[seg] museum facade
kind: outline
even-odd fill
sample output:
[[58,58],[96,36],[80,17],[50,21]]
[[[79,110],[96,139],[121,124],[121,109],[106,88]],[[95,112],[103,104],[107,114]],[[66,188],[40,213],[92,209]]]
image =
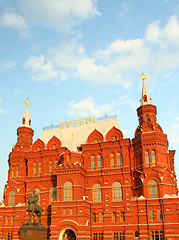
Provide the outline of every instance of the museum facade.
[[41,218],[42,224],[47,226],[48,232],[47,239],[54,240],[108,240],[130,240],[134,239],[147,240],[170,240],[179,239],[179,203],[177,183],[174,165],[174,150],[168,150],[168,144],[167,135],[163,133],[162,127],[157,123],[157,109],[152,103],[145,84],[145,75],[141,75],[143,80],[142,94],[139,107],[137,111],[139,123],[133,139],[124,138],[118,122],[115,116],[111,116],[100,119],[95,117],[85,118],[60,123],[57,127],[52,126],[43,130],[39,138],[33,143],[34,132],[31,126],[28,107],[29,103],[26,99],[26,107],[21,126],[17,130],[17,142],[13,147],[8,160],[9,165],[8,178],[4,192],[4,200],[0,208],[0,239],[9,240],[19,240],[19,229],[23,222],[26,223],[29,219],[27,211],[27,199],[35,189],[39,197],[38,202],[43,210]]

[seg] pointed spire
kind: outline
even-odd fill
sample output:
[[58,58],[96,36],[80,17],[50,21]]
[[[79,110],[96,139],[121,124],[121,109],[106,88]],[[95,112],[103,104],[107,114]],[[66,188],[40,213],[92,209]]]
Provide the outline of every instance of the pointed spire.
[[22,122],[21,127],[26,127],[31,128],[31,119],[30,121],[28,106],[30,102],[28,98],[26,100],[25,98],[26,107],[23,119],[22,118]]
[[147,88],[145,84],[146,74],[142,73],[140,76],[143,81],[142,92],[141,98],[140,101],[140,105],[145,105],[152,104],[151,99],[151,98],[148,93]]

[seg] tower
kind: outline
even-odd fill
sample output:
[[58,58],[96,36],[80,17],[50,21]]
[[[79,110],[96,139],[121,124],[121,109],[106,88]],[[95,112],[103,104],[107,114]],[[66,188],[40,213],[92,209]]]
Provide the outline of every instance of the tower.
[[134,154],[135,158],[134,163],[135,167],[134,176],[135,181],[134,186],[134,194],[138,197],[142,195],[146,198],[155,198],[162,197],[165,195],[170,195],[177,194],[177,190],[176,179],[173,160],[175,151],[168,150],[168,144],[167,135],[163,133],[161,126],[157,122],[157,110],[156,106],[152,104],[151,99],[148,93],[147,88],[145,84],[146,75],[142,73],[141,77],[143,82],[142,93],[140,101],[140,106],[137,110],[139,124],[135,132],[135,136],[132,142],[134,149]]

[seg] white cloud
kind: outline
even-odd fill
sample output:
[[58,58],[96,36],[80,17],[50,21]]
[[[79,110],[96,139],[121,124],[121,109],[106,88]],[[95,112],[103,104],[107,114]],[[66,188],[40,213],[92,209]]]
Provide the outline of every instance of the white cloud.
[[138,106],[138,104],[130,99],[129,96],[125,95],[124,95],[120,97],[119,100],[122,104],[128,104],[132,107],[130,108],[136,109]]
[[171,147],[174,148],[175,148],[178,143],[179,145],[179,116],[174,118],[171,121],[169,126],[168,127],[167,129],[166,127],[166,132],[168,136],[170,144]]
[[32,78],[35,82],[36,81],[40,82],[46,80],[50,80],[58,76],[58,72],[54,70],[53,66],[54,65],[50,62],[45,63],[45,59],[44,55],[39,56],[41,57],[31,56],[30,57],[23,66],[25,68],[31,68],[34,74]]
[[10,27],[18,29],[21,36],[27,36],[28,34],[28,26],[25,19],[20,15],[18,15],[14,13],[10,12],[7,12],[3,14],[0,18],[0,25],[3,27]]
[[5,68],[11,68],[15,66],[17,64],[13,61],[8,61],[1,64],[1,66]]
[[14,91],[14,95],[18,95],[22,93],[22,91],[23,90],[19,89]]
[[64,30],[68,30],[75,25],[81,23],[83,20],[99,15],[96,4],[98,2],[95,0],[64,0],[50,0],[52,1],[46,0],[37,0],[39,1],[34,0],[28,1],[30,0],[21,0],[20,3],[21,9],[23,13],[27,18],[30,21],[35,24],[39,24],[50,27],[58,29],[64,31]]
[[72,102],[69,103],[69,107],[68,111],[69,115],[86,116],[101,116],[107,113],[107,114],[111,114],[113,111],[113,104],[109,104],[99,105],[95,104],[92,98],[90,97],[88,97],[76,103]]

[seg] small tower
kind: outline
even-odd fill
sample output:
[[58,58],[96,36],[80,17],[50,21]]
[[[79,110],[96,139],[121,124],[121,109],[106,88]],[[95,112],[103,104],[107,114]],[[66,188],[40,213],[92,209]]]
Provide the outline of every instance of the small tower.
[[32,150],[31,149],[31,147],[33,142],[33,138],[34,132],[32,128],[31,127],[31,120],[29,116],[29,112],[28,107],[30,100],[29,102],[28,97],[25,101],[26,105],[26,107],[24,115],[22,121],[21,128],[20,126],[17,130],[17,143],[15,147],[16,149],[18,145],[19,150],[26,151]]
[[[134,150],[134,162],[135,168],[134,173],[134,182],[135,195],[138,196],[142,195],[147,198],[150,198],[150,194],[148,190],[148,184],[154,182],[157,184],[158,190],[158,195],[155,197],[163,197],[164,193],[171,195],[176,193],[176,182],[175,177],[173,174],[173,164],[174,152],[168,150],[168,144],[167,135],[164,134],[161,126],[157,123],[157,119],[156,117],[157,113],[157,109],[155,105],[152,105],[151,99],[148,92],[145,84],[146,74],[142,73],[140,76],[143,82],[142,93],[140,101],[140,106],[137,110],[137,114],[139,119],[139,124],[135,132],[135,136],[132,141],[132,143]],[[167,187],[167,181],[171,183],[170,187]],[[172,175],[174,178],[168,177]]]

